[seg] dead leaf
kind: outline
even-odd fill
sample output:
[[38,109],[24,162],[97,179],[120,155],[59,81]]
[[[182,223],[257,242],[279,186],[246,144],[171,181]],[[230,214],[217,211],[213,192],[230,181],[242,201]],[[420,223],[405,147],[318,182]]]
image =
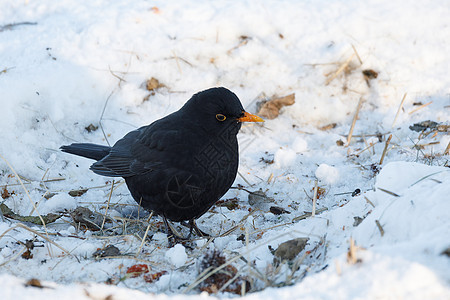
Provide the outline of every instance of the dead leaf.
[[[38,216],[22,216],[15,213],[5,204],[3,203],[1,204],[0,205],[0,210],[3,215],[4,216],[8,218],[9,218],[23,222],[28,222],[39,225],[42,225],[42,221],[40,217]],[[54,222],[62,216],[59,214],[48,213],[50,214],[45,215],[41,215],[42,218],[45,224],[51,223]]]
[[166,272],[168,271],[163,271],[159,272],[151,274],[145,274],[144,276],[144,280],[148,283],[152,283],[158,280],[159,280],[160,277],[168,273]]
[[289,106],[294,104],[295,102],[295,93],[279,98],[276,98],[268,101],[261,104],[260,108],[257,114],[263,118],[269,119],[273,119],[277,117],[279,114],[280,109],[285,106]]
[[215,205],[219,207],[225,207],[229,210],[232,210],[240,208],[238,203],[239,199],[235,197],[235,198],[221,200],[217,201]]
[[158,14],[160,13],[160,9],[158,7],[154,6],[155,7],[151,7],[151,9],[150,9],[153,13]]
[[267,196],[265,192],[261,189],[260,190],[251,192],[249,192],[248,199],[248,203],[253,207],[258,208],[262,210],[265,210],[267,205],[274,202],[274,198],[270,197]]
[[31,286],[32,287],[43,288],[45,287],[41,284],[40,280],[36,279],[37,278],[33,278],[29,280],[25,283],[26,288],[27,287]]
[[438,126],[438,123],[434,121],[428,120],[427,121],[423,121],[418,123],[415,123],[411,126],[409,126],[409,129],[413,131],[420,132],[428,129],[433,130]]
[[159,88],[165,87],[165,85],[160,83],[156,78],[152,77],[152,78],[146,81],[146,89],[149,91],[153,91]]
[[127,269],[126,274],[132,278],[134,278],[138,277],[143,274],[149,272],[149,268],[148,265],[144,264],[135,264]]
[[338,125],[336,123],[333,123],[326,125],[319,128],[319,130],[326,131],[334,128]]
[[286,214],[290,214],[290,212],[281,207],[275,206],[271,206],[269,210],[271,210],[269,211],[276,215]]
[[100,230],[101,226],[102,225],[104,216],[98,213],[94,212],[93,212],[89,209],[85,207],[78,207],[70,213],[71,216],[73,220],[76,224],[77,226],[79,225],[83,227],[83,229],[88,229],[93,231],[97,231]]
[[84,128],[86,129],[84,130],[87,130],[89,133],[97,130],[99,127],[94,125],[92,123]]
[[1,196],[3,199],[7,199],[8,198],[15,193],[13,192],[10,193],[5,186],[2,191]]
[[119,256],[121,255],[120,251],[116,246],[112,245],[108,245],[102,249],[99,249],[93,253],[93,257],[94,257],[97,259],[106,257],[110,257]]
[[68,194],[73,197],[79,197],[86,193],[89,190],[87,189],[82,189],[78,190],[73,190],[69,191],[69,193]]
[[285,242],[279,245],[277,249],[272,253],[282,261],[285,260],[291,260],[295,258],[305,247],[307,243],[309,240],[309,238],[297,238]]
[[375,71],[371,69],[365,69],[367,70],[363,70],[362,72],[364,76],[364,77],[366,80],[375,79],[378,77],[378,73]]

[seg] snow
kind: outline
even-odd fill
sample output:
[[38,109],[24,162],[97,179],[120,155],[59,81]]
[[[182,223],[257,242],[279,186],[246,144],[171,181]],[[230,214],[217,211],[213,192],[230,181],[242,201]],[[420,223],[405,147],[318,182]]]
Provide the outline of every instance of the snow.
[[69,209],[74,209],[78,206],[75,198],[70,196],[67,194],[58,194],[45,201],[44,203],[39,209],[39,213],[44,215],[50,213],[57,211],[63,211],[64,209],[71,210]]
[[318,179],[326,184],[335,184],[339,179],[339,171],[337,168],[330,166],[326,164],[320,164],[316,171],[315,170],[315,175]]
[[[428,119],[449,126],[450,117],[450,39],[450,5],[446,2],[389,0],[345,1],[205,1],[72,1],[0,1],[0,186],[4,203],[18,216],[58,214],[63,217],[44,226],[5,217],[0,218],[0,299],[87,299],[112,297],[116,299],[170,299],[233,297],[231,293],[208,294],[193,286],[201,273],[202,261],[212,249],[220,250],[233,267],[253,285],[245,299],[450,299],[450,258],[442,252],[450,248],[450,179],[449,156],[444,154],[450,141],[448,130],[411,131],[410,126]],[[259,126],[244,126],[240,133],[240,174],[233,185],[265,194],[252,203],[246,190],[231,189],[222,199],[238,199],[234,208],[215,206],[197,221],[198,227],[216,239],[197,238],[191,243],[170,247],[160,218],[139,210],[123,182],[101,177],[89,171],[91,161],[59,152],[59,146],[74,142],[113,143],[131,130],[154,121],[180,108],[193,93],[214,86],[224,86],[237,93],[247,111],[256,113],[258,100],[295,93],[295,105],[283,107],[278,117]],[[73,223],[69,213],[80,205],[107,217],[103,231],[84,230]],[[294,261],[276,264],[271,250],[287,240],[308,236],[309,242]],[[133,278],[125,276],[128,268],[137,264],[148,264],[150,273]],[[109,245],[119,248],[120,256],[94,258],[92,253]],[[310,217],[315,179],[320,188],[315,217]],[[145,81],[153,77],[165,86],[151,93],[145,89]],[[362,103],[349,146],[346,139],[360,98]],[[388,135],[393,134],[383,165],[378,166]],[[27,240],[33,241],[32,258],[22,258]],[[365,81],[361,71],[371,69],[378,73],[378,78]],[[347,259],[351,240],[355,243],[356,262]],[[43,289],[24,285],[32,277],[41,281]],[[330,81],[330,77],[351,57],[348,68]],[[269,210],[274,206],[290,212],[277,215]],[[166,272],[151,282],[143,276]],[[67,192],[89,189],[75,198]],[[149,223],[148,238],[143,245],[141,239]],[[187,228],[174,224],[187,237]],[[91,124],[100,128],[89,132],[86,128]],[[291,271],[296,262],[301,267]]]
[[165,255],[173,265],[177,268],[181,267],[182,266],[186,263],[187,259],[188,258],[184,247],[180,244],[176,244],[175,246],[167,250]]

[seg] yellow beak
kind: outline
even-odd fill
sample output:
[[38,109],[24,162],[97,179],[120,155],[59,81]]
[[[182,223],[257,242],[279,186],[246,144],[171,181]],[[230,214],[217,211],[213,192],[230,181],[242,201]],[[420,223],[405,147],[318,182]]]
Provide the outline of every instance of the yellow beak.
[[260,117],[256,115],[254,115],[244,111],[244,116],[241,117],[237,119],[240,122],[264,122],[264,120]]

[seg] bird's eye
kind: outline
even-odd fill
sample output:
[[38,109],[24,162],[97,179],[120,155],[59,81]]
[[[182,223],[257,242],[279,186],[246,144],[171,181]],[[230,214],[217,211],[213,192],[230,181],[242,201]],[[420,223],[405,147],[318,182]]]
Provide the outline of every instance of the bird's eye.
[[226,116],[222,114],[216,114],[216,118],[218,121],[222,121],[221,122],[226,120]]

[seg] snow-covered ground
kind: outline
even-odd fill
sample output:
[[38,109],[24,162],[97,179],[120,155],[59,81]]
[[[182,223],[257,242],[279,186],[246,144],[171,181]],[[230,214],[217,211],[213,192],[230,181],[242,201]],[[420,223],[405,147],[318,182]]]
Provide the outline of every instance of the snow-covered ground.
[[[385,0],[349,1],[84,1],[1,1],[0,6],[0,185],[3,203],[13,211],[0,218],[0,299],[102,299],[112,295],[114,299],[144,299],[230,297],[232,293],[205,294],[220,287],[201,279],[215,249],[231,267],[223,268],[251,286],[245,297],[249,299],[450,299],[450,166],[448,154],[450,109],[450,4],[445,1],[389,1]],[[225,86],[237,94],[248,111],[256,114],[259,101],[295,93],[295,105],[283,107],[279,116],[261,126],[245,126],[240,133],[240,173],[233,186],[246,189],[231,189],[217,205],[197,221],[199,227],[217,238],[200,239],[170,248],[160,218],[139,210],[124,184],[89,172],[91,161],[59,152],[59,146],[73,142],[114,143],[126,133],[179,109],[193,93],[214,86]],[[79,206],[106,216],[103,231],[92,231],[77,227],[70,214]],[[292,260],[280,260],[274,256],[279,245],[289,240],[308,237],[309,241]],[[22,216],[47,216],[51,213],[63,216],[43,227]],[[110,245],[118,247],[110,258],[94,257],[93,253]],[[135,277],[125,272],[137,264],[147,265],[148,272]],[[150,92],[145,85],[152,76],[164,85]],[[409,126],[428,120],[439,123],[413,131]],[[319,189],[315,216],[311,216],[316,178]],[[359,102],[360,108],[349,145],[347,139]],[[392,134],[383,163],[379,165],[388,137]],[[34,277],[44,288],[25,284]],[[149,224],[146,243],[141,241]],[[261,189],[265,196],[250,194]],[[175,224],[185,235],[188,231]],[[234,284],[236,294],[242,289]]]

